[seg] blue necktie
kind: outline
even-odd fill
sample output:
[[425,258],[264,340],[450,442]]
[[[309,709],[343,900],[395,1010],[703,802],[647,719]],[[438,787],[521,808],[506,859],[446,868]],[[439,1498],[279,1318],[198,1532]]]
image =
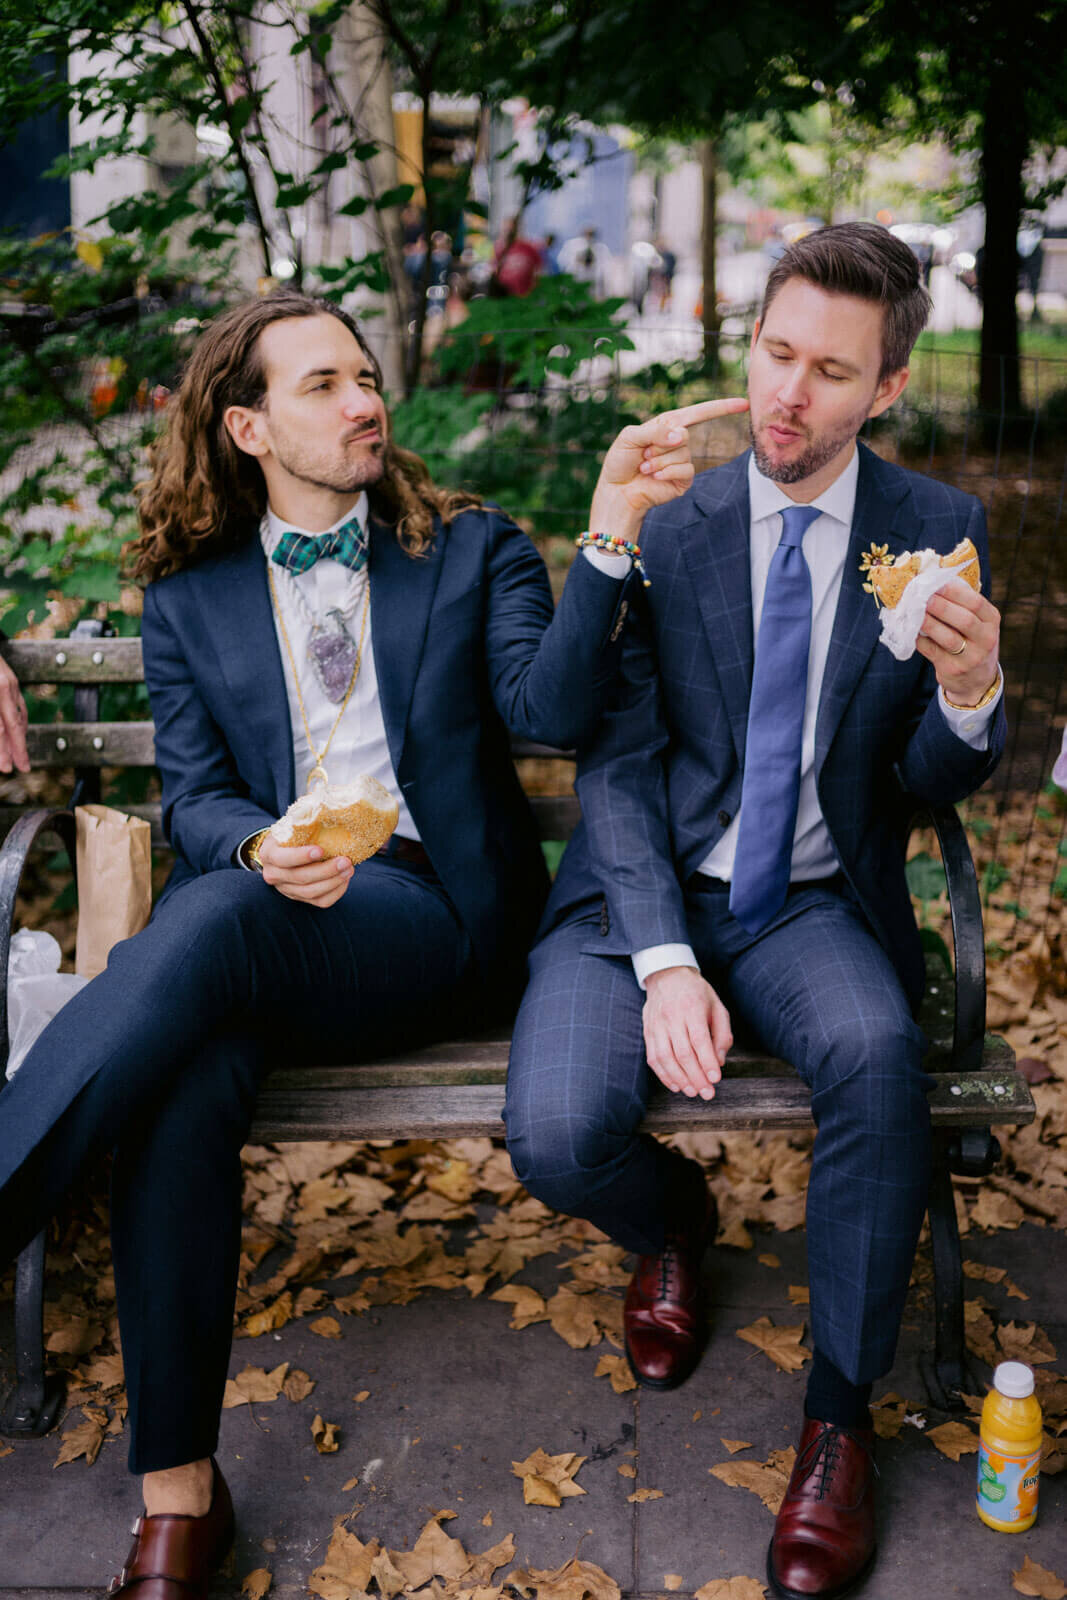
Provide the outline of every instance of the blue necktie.
[[822,514],[815,506],[788,506],[782,513],[783,533],[770,563],[756,651],[748,717],[738,839],[729,902],[730,910],[750,934],[758,933],[783,906],[788,888],[799,795],[801,750],[811,626],[811,581],[801,542],[806,528]]
[[321,558],[330,557],[358,572],[365,565],[367,558],[367,540],[365,532],[356,518],[352,518],[332,533],[314,536],[302,534],[294,530],[283,531],[271,560],[298,575],[307,571]]

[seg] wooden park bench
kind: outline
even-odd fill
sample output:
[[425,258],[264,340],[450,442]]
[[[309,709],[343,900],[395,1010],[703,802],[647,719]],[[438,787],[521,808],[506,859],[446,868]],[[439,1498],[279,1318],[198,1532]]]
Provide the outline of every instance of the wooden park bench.
[[[927,990],[920,1020],[932,1044],[925,1064],[937,1081],[930,1097],[935,1137],[929,1212],[934,1268],[935,1342],[923,1371],[933,1405],[959,1410],[961,1390],[975,1392],[965,1355],[962,1265],[950,1174],[984,1175],[1000,1156],[990,1125],[1028,1123],[1036,1115],[1031,1093],[1005,1040],[985,1034],[985,961],[979,890],[967,840],[954,808],[916,819],[936,829],[946,873],[955,957],[955,977],[938,955],[929,957]],[[447,1041],[393,1058],[350,1066],[307,1066],[274,1072],[260,1096],[251,1138],[258,1141],[499,1137],[509,1041],[504,1030]],[[59,837],[74,864],[74,805],[100,798],[101,769],[150,768],[155,760],[151,721],[99,721],[100,686],[144,682],[140,640],[103,637],[104,624],[83,621],[69,639],[0,644],[0,650],[25,686],[72,685],[74,720],[29,726],[29,755],[35,769],[74,769],[74,785],[65,810],[0,808],[0,911],[0,1064],[7,1060],[6,984],[8,954],[20,877],[30,851],[44,839]],[[788,1063],[735,1047],[718,1091],[711,1102],[670,1094],[657,1085],[644,1124],[655,1133],[810,1129],[809,1092]],[[43,1233],[20,1257],[16,1272],[16,1384],[0,1417],[0,1433],[39,1435],[53,1424],[62,1390],[44,1368],[42,1321],[45,1240]],[[566,840],[576,824],[579,803],[572,796],[531,798],[543,840]],[[124,807],[151,821],[155,846],[164,849],[159,804]],[[514,746],[516,759],[560,755],[543,747]]]

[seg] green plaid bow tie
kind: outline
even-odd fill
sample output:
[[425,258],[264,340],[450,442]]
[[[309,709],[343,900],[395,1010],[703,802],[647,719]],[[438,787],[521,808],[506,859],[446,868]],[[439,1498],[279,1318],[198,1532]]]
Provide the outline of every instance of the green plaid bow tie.
[[294,530],[285,530],[272,554],[272,560],[297,575],[306,572],[321,558],[330,557],[355,571],[361,570],[367,562],[367,535],[357,519],[353,518],[329,534],[309,537]]

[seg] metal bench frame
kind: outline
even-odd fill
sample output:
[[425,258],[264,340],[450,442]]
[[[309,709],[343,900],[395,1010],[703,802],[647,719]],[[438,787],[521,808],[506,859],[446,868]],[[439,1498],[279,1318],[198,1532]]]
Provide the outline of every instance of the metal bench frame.
[[[937,1081],[931,1097],[934,1138],[929,1214],[934,1273],[934,1349],[923,1361],[923,1375],[932,1405],[948,1411],[963,1410],[961,1395],[979,1388],[965,1352],[962,1262],[951,1179],[953,1173],[978,1177],[990,1172],[1001,1151],[990,1125],[1032,1122],[1034,1102],[1006,1041],[985,1034],[985,954],[979,889],[966,835],[953,807],[916,816],[936,830],[947,881],[955,959],[954,981],[936,956],[929,960],[927,992],[920,1019],[932,1043],[925,1064]],[[391,1059],[356,1065],[286,1069],[274,1073],[260,1095],[251,1137],[259,1142],[326,1139],[499,1136],[509,1038],[498,1032],[443,1043]],[[44,835],[59,837],[76,872],[73,806],[100,799],[100,768],[152,765],[151,723],[101,723],[98,718],[100,685],[143,681],[139,639],[110,639],[106,623],[80,622],[69,639],[42,643],[0,643],[0,650],[24,683],[74,683],[74,722],[30,725],[28,743],[33,766],[74,768],[75,780],[68,808],[0,813],[0,829],[11,823],[0,851],[0,1063],[7,1059],[7,964],[19,886],[26,859]],[[644,1126],[655,1133],[809,1128],[811,1121],[808,1091],[789,1064],[735,1047],[716,1097],[707,1103],[654,1089]],[[53,1426],[63,1394],[62,1379],[45,1370],[42,1327],[46,1237],[43,1232],[18,1258],[15,1287],[15,1384],[0,1414],[0,1433],[18,1437],[40,1435]],[[533,797],[532,802],[543,839],[568,837],[579,814],[575,798]],[[159,844],[159,806],[128,808],[150,818]],[[516,757],[562,754],[542,747],[515,746]]]

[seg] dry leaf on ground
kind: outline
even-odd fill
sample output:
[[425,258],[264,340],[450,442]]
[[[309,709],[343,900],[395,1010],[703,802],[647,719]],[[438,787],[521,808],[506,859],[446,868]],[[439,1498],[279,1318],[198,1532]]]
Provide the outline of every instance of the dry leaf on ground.
[[377,1538],[365,1545],[340,1523],[334,1529],[323,1563],[313,1571],[308,1581],[309,1592],[323,1600],[349,1600],[350,1595],[365,1593],[370,1583],[372,1566],[381,1549]]
[[298,1402],[310,1395],[317,1383],[302,1369],[293,1368],[289,1372],[282,1386],[282,1391],[291,1402]]
[[637,1477],[637,1469],[631,1464],[623,1464],[618,1467],[617,1471],[619,1475],[632,1480]]
[[585,1490],[574,1482],[575,1476],[587,1458],[570,1451],[550,1457],[540,1446],[522,1462],[512,1461],[513,1474],[522,1480],[524,1503],[558,1507],[563,1499],[584,1494]]
[[506,1284],[488,1296],[491,1300],[509,1303],[513,1306],[509,1327],[517,1331],[531,1325],[548,1319],[549,1315],[544,1298],[534,1288],[524,1285]]
[[616,1394],[628,1392],[637,1388],[637,1383],[626,1357],[615,1354],[604,1354],[599,1358],[594,1373],[595,1377],[608,1376],[613,1390]]
[[753,1345],[769,1357],[780,1370],[788,1372],[799,1371],[804,1362],[811,1359],[811,1352],[800,1344],[806,1325],[777,1326],[765,1315],[751,1325],[737,1330],[737,1337]]
[[964,1454],[977,1453],[979,1446],[978,1436],[962,1422],[950,1421],[927,1431],[926,1436],[936,1447],[939,1451],[950,1459],[958,1462]]
[[780,1268],[781,1263],[779,1258],[776,1254],[767,1252],[758,1255],[757,1259],[759,1263],[773,1269]]
[[620,1600],[620,1589],[616,1582],[600,1568],[589,1562],[582,1561],[575,1557],[556,1570],[514,1569],[506,1576],[505,1583],[526,1600],[583,1600]]
[[682,1575],[669,1573],[664,1575],[664,1585],[665,1589],[672,1592],[680,1589],[684,1580]]
[[767,1593],[765,1585],[756,1579],[744,1575],[725,1579],[713,1579],[695,1592],[694,1600],[765,1600]]
[[284,1387],[289,1365],[286,1361],[268,1373],[266,1369],[247,1364],[235,1379],[227,1379],[223,1402],[223,1409],[229,1409],[248,1403],[268,1403],[277,1399]]
[[641,1488],[627,1496],[627,1503],[642,1503],[664,1497],[663,1490],[648,1488]]
[[795,1458],[794,1446],[783,1450],[771,1452],[766,1463],[751,1461],[730,1461],[718,1464],[708,1470],[727,1486],[743,1488],[757,1495],[772,1513],[776,1514],[783,1500]]
[[1022,1567],[1012,1572],[1012,1586],[1018,1592],[1026,1596],[1037,1597],[1041,1600],[1063,1600],[1067,1593],[1067,1585],[1048,1569],[1032,1561],[1029,1557],[1024,1555]]
[[320,1414],[316,1414],[311,1425],[311,1431],[316,1449],[320,1454],[335,1453],[339,1448],[339,1423],[325,1423]]
[[743,1450],[752,1448],[751,1442],[738,1440],[733,1440],[720,1436],[722,1445],[733,1455]]
[[[387,1554],[394,1567],[402,1576],[404,1588],[415,1591],[437,1577],[446,1581],[458,1579],[467,1573],[473,1559],[466,1551],[460,1541],[447,1534],[442,1527],[440,1519],[443,1513],[439,1513],[425,1523],[411,1552],[389,1550]],[[511,1558],[512,1550],[509,1555],[503,1556],[494,1565],[499,1565]]]
[[269,1569],[259,1568],[247,1574],[241,1585],[241,1593],[249,1597],[249,1600],[262,1600],[270,1588],[272,1580],[272,1575]]
[[342,1339],[341,1325],[335,1316],[325,1315],[309,1324],[309,1331],[325,1339]]
[[806,1285],[797,1285],[790,1284],[786,1292],[791,1305],[810,1305],[810,1288]]
[[1033,1365],[1055,1361],[1058,1355],[1045,1330],[1034,1323],[1022,1323],[1010,1322],[997,1329],[997,1341],[1007,1358]]
[[92,1465],[99,1453],[104,1437],[104,1427],[100,1421],[87,1417],[86,1419],[62,1435],[61,1449],[54,1463],[54,1467],[68,1463],[84,1456],[88,1465]]

